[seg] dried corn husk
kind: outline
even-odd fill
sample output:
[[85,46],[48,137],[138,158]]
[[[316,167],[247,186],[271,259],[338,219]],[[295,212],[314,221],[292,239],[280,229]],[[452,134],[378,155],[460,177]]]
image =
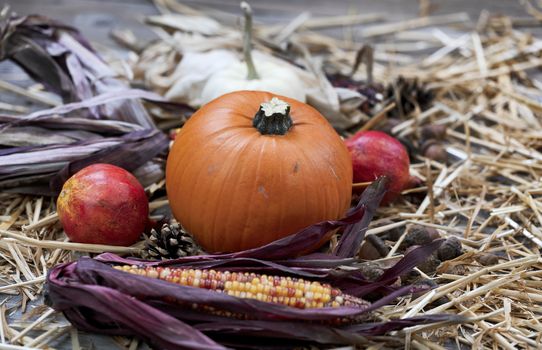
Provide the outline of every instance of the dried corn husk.
[[[374,282],[368,282],[353,265],[351,270],[339,272],[338,267],[354,263],[352,249],[347,252],[339,248],[340,255],[330,254],[319,254],[297,257],[300,251],[320,240],[332,229],[346,227],[339,246],[346,246],[355,241],[361,241],[374,212],[385,192],[385,181],[381,179],[370,186],[355,207],[342,220],[321,222],[262,247],[230,254],[204,255],[159,261],[145,261],[122,258],[113,254],[102,254],[94,260],[87,258],[55,267],[48,276],[48,300],[55,309],[61,310],[74,325],[83,330],[97,331],[108,334],[131,334],[163,349],[191,348],[220,349],[231,344],[222,337],[229,334],[239,337],[235,344],[264,345],[269,346],[285,341],[300,341],[304,344],[366,344],[365,336],[383,334],[406,327],[445,322],[452,323],[461,322],[464,318],[445,314],[376,322],[367,321],[368,314],[413,289],[409,287],[397,289],[372,304],[366,302],[360,307],[348,306],[302,309],[251,299],[236,297],[210,290],[185,286],[152,278],[130,274],[111,268],[115,264],[224,270],[247,271],[261,271],[267,275],[286,274],[293,277],[316,280],[332,284],[350,295],[363,296],[371,291],[394,290],[390,285],[400,276],[422,261],[443,242],[438,240],[409,253]],[[198,306],[223,311],[219,315],[198,310]],[[81,311],[87,308],[94,310],[95,314],[89,315]],[[115,322],[116,327],[105,327],[111,322]],[[251,331],[256,323],[258,332]],[[242,335],[254,335],[245,340]],[[124,305],[120,309],[112,305]],[[169,324],[164,331],[163,323]],[[340,320],[351,320],[344,324]]]
[[[165,100],[153,93],[131,89],[97,54],[90,45],[75,29],[41,16],[16,17],[8,15],[7,11],[3,11],[0,21],[0,59],[9,59],[17,64],[35,80],[41,83],[50,91],[60,96],[64,104],[48,110],[42,110],[26,115],[0,115],[0,145],[7,147],[0,151],[0,188],[29,193],[55,194],[64,181],[76,171],[92,162],[110,162],[134,171],[147,162],[153,162],[154,157],[167,150],[169,140],[156,127],[139,99],[144,98],[159,102]],[[157,178],[163,171],[154,167],[147,167],[147,171],[152,171],[156,174],[146,178]],[[140,176],[147,176],[139,171]]]

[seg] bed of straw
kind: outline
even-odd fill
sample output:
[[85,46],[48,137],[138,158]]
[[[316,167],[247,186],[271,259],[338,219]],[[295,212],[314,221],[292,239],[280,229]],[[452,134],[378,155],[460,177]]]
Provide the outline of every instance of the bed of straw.
[[[392,129],[393,134],[405,138],[414,137],[423,125],[438,124],[447,125],[446,149],[449,159],[445,164],[416,155],[410,171],[423,180],[423,186],[406,191],[424,196],[422,201],[411,203],[407,196],[388,207],[381,208],[368,233],[380,235],[391,229],[417,224],[436,228],[443,237],[457,236],[462,243],[464,254],[453,260],[442,263],[432,277],[439,287],[417,298],[405,297],[379,311],[379,318],[384,319],[445,312],[466,315],[466,323],[451,326],[441,325],[411,327],[398,333],[372,340],[374,349],[398,346],[422,349],[462,348],[498,349],[540,348],[542,340],[542,261],[539,251],[542,246],[542,90],[542,82],[536,79],[537,68],[542,66],[542,42],[520,26],[542,20],[542,15],[526,3],[530,18],[513,19],[484,12],[475,20],[462,13],[439,16],[423,14],[418,18],[398,23],[389,23],[379,14],[370,14],[317,18],[300,15],[291,22],[272,26],[257,25],[255,36],[260,42],[283,43],[291,38],[304,47],[306,58],[315,60],[323,55],[327,65],[339,71],[350,71],[361,43],[349,40],[350,27],[362,25],[361,40],[372,43],[375,51],[374,80],[383,84],[391,83],[399,77],[416,78],[434,93],[435,99],[426,110],[416,109]],[[79,349],[78,332],[53,310],[41,303],[46,271],[57,263],[73,259],[82,254],[108,251],[123,254],[136,254],[142,246],[120,247],[89,245],[68,242],[60,226],[53,201],[49,198],[0,193],[0,349],[16,349],[22,346],[33,348],[54,348],[63,339]],[[114,63],[126,70],[128,66],[136,72],[147,64],[144,57],[174,49],[174,34],[187,28],[173,28],[158,16],[153,18],[152,28],[161,38],[150,46],[131,51],[126,64],[120,65],[117,57]],[[230,21],[224,25],[227,34],[237,30],[235,20],[218,12],[205,14],[171,1],[156,1],[162,12],[209,16]],[[39,89],[17,89],[7,82],[1,82],[1,87],[31,100],[39,97]],[[338,39],[320,34],[319,29],[344,27],[345,38]],[[137,43],[128,31],[116,32],[115,37],[128,47]],[[361,117],[370,126],[386,120],[385,112]],[[162,115],[156,120],[165,130],[176,123],[170,116]],[[135,349],[138,345],[137,340],[117,338],[120,347]],[[484,253],[492,253],[500,258],[489,264],[480,263],[478,257]],[[151,210],[167,206],[167,199],[163,197],[151,202]],[[399,238],[383,261],[394,257],[401,242]],[[0,107],[15,112],[24,112],[24,107],[6,104]],[[432,308],[427,306],[444,295],[449,301]],[[164,187],[161,180],[146,189],[152,192]],[[173,69],[179,57],[163,61]],[[112,52],[100,46],[106,59],[113,57]],[[367,79],[361,68],[356,75],[359,79]]]

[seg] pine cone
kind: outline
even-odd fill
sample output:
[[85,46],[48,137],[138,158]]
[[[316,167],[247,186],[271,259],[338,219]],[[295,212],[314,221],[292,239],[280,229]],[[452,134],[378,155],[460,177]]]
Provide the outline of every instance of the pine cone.
[[386,99],[391,99],[396,101],[399,99],[400,105],[389,112],[388,115],[393,118],[400,117],[401,115],[398,107],[400,107],[404,116],[408,116],[413,111],[417,105],[422,111],[428,108],[434,99],[434,95],[432,91],[427,89],[425,85],[421,83],[416,79],[407,79],[399,75],[398,79],[387,87],[385,94]]
[[144,233],[145,241],[145,247],[141,254],[144,259],[160,259],[164,260],[201,254],[203,251],[195,242],[191,235],[181,228],[178,223],[170,224],[165,223],[159,231],[152,229],[149,236]]

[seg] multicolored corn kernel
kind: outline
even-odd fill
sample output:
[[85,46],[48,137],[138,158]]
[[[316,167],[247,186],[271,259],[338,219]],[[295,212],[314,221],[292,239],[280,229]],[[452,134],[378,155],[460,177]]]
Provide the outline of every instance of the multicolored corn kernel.
[[114,266],[114,269],[151,278],[156,278],[177,284],[211,290],[241,298],[255,299],[260,301],[279,304],[302,309],[346,306],[353,307],[365,307],[369,304],[361,299],[343,293],[338,289],[318,282],[288,277],[260,275],[261,274],[210,270],[173,268],[165,267],[149,267],[133,265]]

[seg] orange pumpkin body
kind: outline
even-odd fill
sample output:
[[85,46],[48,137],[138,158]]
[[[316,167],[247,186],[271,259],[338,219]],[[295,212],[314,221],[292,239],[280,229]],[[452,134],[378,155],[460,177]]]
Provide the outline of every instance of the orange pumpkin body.
[[[183,127],[175,140],[167,161],[166,186],[171,209],[176,219],[192,234],[205,250],[212,252],[231,252],[257,247],[293,233],[307,226],[323,220],[337,219],[343,216],[349,207],[351,198],[352,170],[351,158],[343,142],[324,117],[311,107],[293,99],[259,91],[240,91],[221,96],[207,104],[195,113]],[[261,103],[270,101],[274,96],[289,104],[292,126],[285,135],[262,135],[253,125],[253,118],[258,111]]]

